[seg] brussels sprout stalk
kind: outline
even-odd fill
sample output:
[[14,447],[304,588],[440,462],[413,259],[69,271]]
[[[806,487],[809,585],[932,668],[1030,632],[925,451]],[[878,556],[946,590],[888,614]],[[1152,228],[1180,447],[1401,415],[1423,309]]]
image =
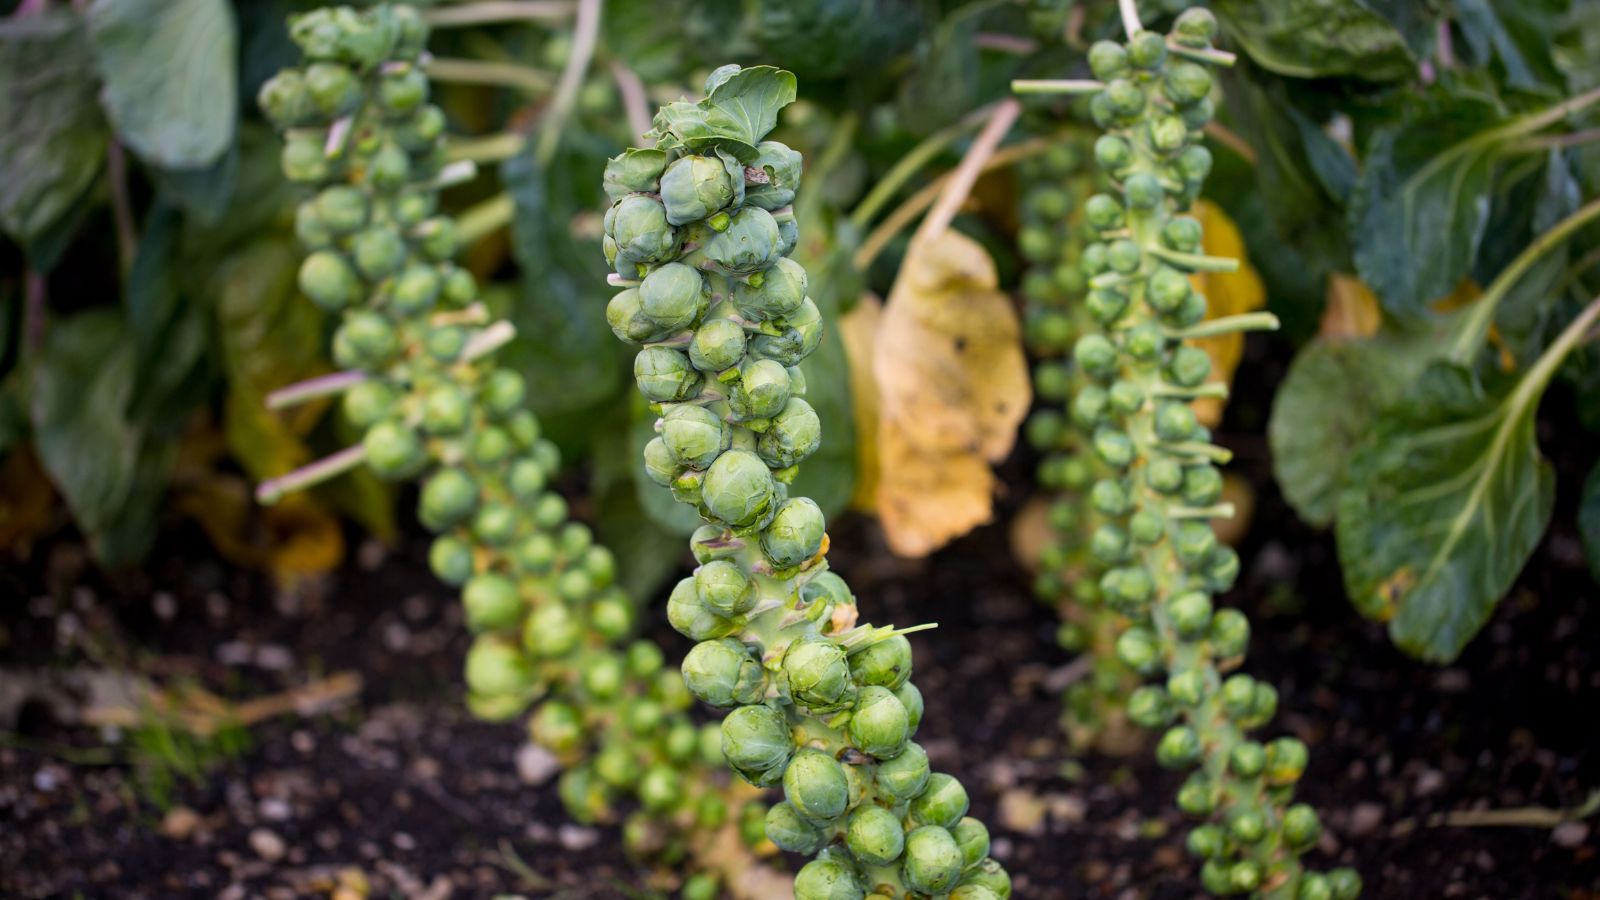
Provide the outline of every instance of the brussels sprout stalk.
[[[633,365],[637,385],[661,418],[643,454],[648,477],[697,510],[705,523],[691,539],[698,568],[670,592],[667,618],[678,631],[699,642],[682,663],[683,679],[694,697],[730,711],[721,726],[723,756],[738,775],[758,787],[782,786],[785,799],[766,814],[765,836],[782,849],[814,856],[797,874],[793,893],[803,900],[909,900],[928,896],[994,900],[1010,896],[1010,878],[988,855],[988,832],[968,811],[967,793],[951,775],[930,772],[926,752],[912,740],[923,711],[906,634],[923,629],[858,624],[855,600],[844,581],[828,569],[826,523],[816,503],[789,491],[796,468],[820,446],[821,428],[798,365],[817,348],[823,325],[802,267],[788,257],[798,238],[791,209],[802,167],[798,152],[726,122],[724,89],[737,97],[778,96],[770,114],[794,98],[793,76],[775,69],[726,66],[711,73],[705,100],[670,104],[655,118],[654,148],[630,150],[610,161],[604,180],[613,205],[605,215],[604,252],[622,290],[608,303],[607,320],[620,339],[641,347]],[[774,125],[743,108],[737,121]]]
[[488,359],[515,335],[509,322],[490,322],[473,277],[453,261],[468,229],[436,210],[439,188],[473,169],[446,163],[443,112],[428,103],[429,81],[419,68],[428,29],[410,6],[378,6],[370,9],[326,8],[290,18],[291,35],[307,57],[304,67],[282,71],[261,89],[261,106],[285,136],[284,174],[315,191],[297,210],[296,231],[307,251],[298,279],[304,294],[341,320],[333,341],[334,360],[347,371],[276,392],[273,406],[339,393],[346,417],[365,433],[357,446],[260,487],[265,502],[365,462],[382,479],[422,481],[418,518],[435,535],[429,565],[442,580],[461,589],[466,622],[476,638],[464,664],[470,709],[484,719],[511,719],[527,712],[530,738],[564,763],[558,791],[571,816],[583,822],[610,820],[624,803],[636,808],[622,826],[630,852],[650,861],[704,870],[684,885],[687,896],[710,897],[721,878],[746,878],[751,848],[771,850],[751,824],[765,813],[751,790],[724,775],[716,725],[697,727],[687,714],[692,700],[653,642],[632,639],[635,605],[616,583],[616,560],[581,523],[569,520],[567,503],[551,486],[560,456],[527,406],[522,375]]
[[1139,688],[1128,698],[1128,717],[1145,726],[1165,728],[1155,751],[1162,766],[1192,772],[1177,796],[1179,808],[1205,822],[1190,833],[1188,848],[1202,860],[1201,883],[1213,893],[1304,900],[1355,897],[1361,882],[1351,869],[1318,874],[1302,869],[1298,856],[1315,845],[1321,827],[1311,806],[1292,803],[1292,787],[1305,771],[1306,748],[1292,737],[1258,744],[1247,733],[1269,722],[1277,706],[1277,690],[1244,674],[1226,675],[1244,660],[1250,625],[1236,609],[1213,609],[1212,596],[1231,588],[1240,567],[1236,553],[1218,541],[1206,519],[1232,512],[1220,499],[1222,480],[1214,466],[1230,455],[1214,445],[1186,399],[1172,392],[1201,385],[1209,377],[1210,359],[1189,338],[1274,326],[1269,317],[1254,315],[1205,322],[1206,303],[1189,282],[1188,271],[1228,271],[1235,263],[1200,254],[1200,223],[1185,215],[1211,166],[1200,136],[1212,113],[1208,71],[1168,51],[1180,45],[1188,58],[1223,61],[1210,47],[1217,22],[1199,7],[1179,15],[1168,38],[1140,29],[1130,0],[1122,0],[1130,37],[1125,45],[1102,40],[1089,50],[1091,68],[1106,87],[1091,100],[1090,111],[1104,133],[1093,152],[1115,191],[1087,198],[1082,213],[1101,238],[1083,249],[1079,273],[1090,288],[1083,304],[1098,326],[1075,340],[1072,362],[1084,378],[1073,386],[1072,419],[1088,432],[1099,466],[1088,496],[1099,521],[1090,542],[1106,569],[1095,587],[1102,600],[1132,622],[1116,639],[1116,654],[1129,668],[1165,682]]

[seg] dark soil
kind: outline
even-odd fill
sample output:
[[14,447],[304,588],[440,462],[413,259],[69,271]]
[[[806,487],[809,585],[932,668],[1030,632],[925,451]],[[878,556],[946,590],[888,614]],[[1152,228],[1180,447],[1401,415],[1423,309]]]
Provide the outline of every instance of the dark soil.
[[[277,717],[249,729],[249,748],[193,783],[179,778],[163,811],[126,747],[54,721],[46,703],[24,705],[17,730],[0,736],[0,895],[21,897],[356,896],[369,884],[372,896],[631,896],[652,882],[622,855],[616,830],[567,824],[550,781],[535,786],[518,777],[519,726],[476,724],[462,712],[459,667],[466,643],[450,593],[428,575],[417,540],[390,554],[369,545],[321,587],[284,594],[261,577],[219,564],[196,534],[167,535],[146,572],[109,576],[92,571],[72,537],[58,537],[0,579],[0,647],[8,680],[22,671],[124,665],[165,679],[188,676],[221,695],[244,699],[336,671],[357,670],[366,684],[355,704],[325,715]],[[1587,822],[1496,827],[1444,825],[1442,813],[1579,806],[1600,783],[1600,607],[1572,526],[1576,489],[1593,452],[1571,428],[1542,434],[1560,475],[1555,526],[1492,623],[1456,664],[1442,670],[1403,657],[1343,599],[1331,539],[1298,523],[1274,490],[1261,433],[1266,410],[1247,388],[1223,433],[1257,495],[1241,584],[1231,597],[1257,624],[1248,670],[1281,689],[1280,715],[1273,727],[1302,736],[1314,749],[1301,796],[1323,810],[1329,833],[1313,864],[1357,866],[1372,898],[1579,898],[1600,896],[1600,840]],[[921,563],[893,560],[868,522],[843,519],[835,531],[835,567],[849,577],[868,620],[941,625],[916,637],[919,685],[930,702],[920,736],[938,766],[964,778],[1022,898],[1196,897],[1194,867],[1182,851],[1183,821],[1170,802],[1178,781],[1148,757],[1065,759],[1057,725],[1059,699],[1042,683],[1071,659],[1055,646],[1053,613],[1033,601],[1008,548],[1004,519],[1024,498],[1002,499],[1002,520]],[[1571,400],[1557,393],[1545,415],[1566,420]],[[658,624],[658,636],[680,657],[688,644]],[[1008,465],[1007,483],[1027,485],[1027,462]],[[1247,362],[1270,385],[1277,360]]]

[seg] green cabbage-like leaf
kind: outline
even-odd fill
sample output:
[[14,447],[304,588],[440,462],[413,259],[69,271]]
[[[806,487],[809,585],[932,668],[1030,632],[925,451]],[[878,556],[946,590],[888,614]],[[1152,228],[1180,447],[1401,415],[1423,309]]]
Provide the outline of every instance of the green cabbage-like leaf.
[[653,120],[653,131],[645,137],[655,140],[657,148],[667,150],[682,147],[696,153],[720,149],[747,165],[758,157],[756,146],[776,124],[778,112],[797,98],[797,83],[792,73],[767,66],[740,69],[716,83],[707,97],[695,103],[679,101],[663,106]]
[[1554,501],[1554,474],[1535,443],[1534,414],[1549,373],[1534,369],[1502,397],[1485,393],[1465,368],[1438,362],[1425,371],[1405,400],[1379,416],[1369,437],[1354,452],[1339,499],[1336,532],[1340,562],[1352,601],[1365,616],[1388,621],[1390,636],[1403,651],[1433,662],[1451,662],[1481,629],[1530,556],[1548,525]]
[[1292,77],[1309,78],[1348,76],[1369,81],[1391,81],[1411,78],[1417,63],[1397,25],[1360,0],[1222,0],[1213,5],[1232,37],[1236,38],[1253,61],[1272,72]]

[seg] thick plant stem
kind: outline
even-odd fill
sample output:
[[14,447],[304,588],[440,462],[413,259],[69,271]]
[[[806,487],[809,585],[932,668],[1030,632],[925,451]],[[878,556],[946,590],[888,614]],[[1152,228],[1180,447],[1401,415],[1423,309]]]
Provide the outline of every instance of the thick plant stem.
[[815,856],[795,877],[794,895],[802,900],[890,900],[955,896],[968,900],[999,900],[1010,895],[1009,877],[988,854],[988,831],[968,810],[967,792],[953,776],[930,772],[927,754],[913,739],[924,705],[913,683],[909,629],[857,624],[857,604],[844,581],[828,569],[826,522],[818,504],[789,490],[799,465],[821,445],[821,422],[806,400],[801,362],[817,348],[824,327],[801,267],[788,257],[798,239],[792,207],[802,171],[799,153],[758,133],[699,129],[731,97],[782,96],[762,113],[763,132],[793,93],[792,76],[774,69],[727,66],[712,72],[704,101],[671,105],[658,116],[654,149],[632,149],[609,162],[604,183],[614,204],[605,216],[605,253],[623,290],[609,302],[606,318],[619,338],[642,347],[633,366],[638,387],[661,418],[643,456],[648,477],[697,510],[705,523],[691,539],[698,569],[675,586],[668,603],[669,622],[698,643],[682,664],[688,690],[709,705],[731,709],[722,726],[722,751],[735,772],[756,786],[783,786],[785,799],[766,815],[765,835],[782,849]]
[[559,453],[529,409],[522,375],[490,359],[515,336],[510,322],[490,320],[472,275],[452,261],[465,241],[510,213],[509,197],[464,224],[437,212],[438,191],[458,170],[446,157],[443,112],[428,104],[429,83],[421,68],[427,26],[410,6],[323,9],[291,19],[290,32],[318,72],[315,81],[294,68],[277,74],[261,91],[263,110],[286,135],[284,174],[315,191],[297,210],[296,231],[307,252],[298,277],[303,293],[341,321],[333,340],[333,360],[346,371],[275,392],[275,407],[338,393],[345,416],[364,433],[359,445],[261,487],[264,502],[365,462],[382,479],[422,481],[418,519],[435,534],[428,561],[441,580],[461,588],[466,625],[476,636],[465,663],[468,706],[483,719],[508,720],[527,713],[530,738],[563,765],[558,791],[569,813],[581,822],[613,821],[629,808],[622,834],[630,852],[644,861],[701,871],[683,885],[686,896],[701,899],[753,879],[752,849],[771,850],[753,827],[765,811],[752,790],[725,777],[713,725],[699,727],[686,715],[692,700],[654,642],[632,639],[638,610],[616,583],[617,559],[580,523],[569,520],[567,502],[549,486],[559,469]]
[[1211,115],[1211,75],[1193,60],[1226,63],[1209,45],[1217,24],[1204,8],[1180,14],[1169,36],[1141,30],[1131,14],[1128,43],[1101,42],[1090,49],[1090,64],[1106,89],[1091,100],[1090,112],[1106,133],[1095,143],[1094,156],[1115,191],[1087,198],[1082,217],[1100,238],[1082,250],[1079,277],[1089,288],[1083,304],[1096,326],[1075,342],[1071,422],[1088,434],[1100,469],[1088,492],[1090,509],[1101,519],[1089,541],[1090,552],[1105,568],[1093,592],[1132,623],[1116,639],[1116,655],[1133,670],[1162,682],[1139,688],[1128,697],[1128,717],[1145,726],[1165,728],[1155,751],[1162,766],[1191,772],[1177,798],[1182,811],[1205,821],[1189,834],[1189,850],[1202,859],[1201,882],[1210,892],[1296,900],[1348,900],[1360,892],[1360,880],[1351,869],[1312,874],[1301,867],[1298,855],[1315,845],[1321,827],[1311,807],[1292,803],[1292,787],[1306,768],[1306,748],[1291,737],[1258,744],[1247,733],[1270,722],[1279,700],[1275,688],[1234,671],[1248,649],[1249,623],[1237,609],[1214,609],[1213,596],[1230,589],[1240,569],[1236,552],[1218,542],[1208,519],[1232,515],[1232,506],[1221,502],[1222,478],[1215,467],[1231,457],[1197,421],[1190,399],[1210,373],[1209,357],[1189,341],[1207,335],[1276,327],[1270,315],[1253,314],[1206,321],[1207,303],[1190,282],[1190,272],[1230,271],[1238,261],[1201,255],[1201,225],[1183,213],[1196,198],[1212,160],[1200,140]]

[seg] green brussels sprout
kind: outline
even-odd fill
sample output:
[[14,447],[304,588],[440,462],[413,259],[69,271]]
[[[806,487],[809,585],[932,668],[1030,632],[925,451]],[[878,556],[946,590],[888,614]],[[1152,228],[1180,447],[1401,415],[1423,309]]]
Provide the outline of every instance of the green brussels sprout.
[[281,170],[288,181],[299,183],[315,183],[327,179],[330,174],[329,161],[325,154],[323,143],[319,137],[309,134],[291,134],[287,136],[280,158]]
[[513,552],[513,557],[518,565],[530,571],[540,573],[549,571],[556,559],[557,551],[553,540],[547,534],[536,532],[522,539]]
[[721,159],[713,156],[687,155],[668,164],[660,178],[660,198],[666,210],[667,221],[675,226],[710,217],[735,201],[736,191],[740,186]]
[[656,764],[648,767],[639,782],[637,794],[643,807],[648,811],[656,813],[663,813],[677,806],[684,799],[684,785],[682,776],[671,767],[663,764]]
[[689,651],[682,665],[683,678],[690,692],[698,699],[712,706],[722,708],[759,702],[766,690],[766,675],[760,664],[745,645],[734,639],[704,640]]
[[1157,746],[1157,762],[1164,767],[1174,769],[1187,768],[1195,764],[1201,756],[1203,749],[1199,736],[1193,729],[1187,726],[1174,726],[1163,734]]
[[959,885],[948,895],[947,900],[1000,900],[1000,895],[984,885],[970,884],[972,885]]
[[1142,362],[1152,362],[1158,359],[1165,346],[1165,338],[1157,324],[1146,322],[1129,329],[1124,340],[1124,348],[1131,357]]
[[558,793],[569,815],[579,823],[590,824],[609,815],[612,798],[612,790],[607,784],[596,777],[592,766],[585,765],[566,770],[558,782]]
[[620,695],[625,683],[625,664],[620,654],[607,651],[593,653],[578,661],[581,687],[591,700],[604,701],[612,699]]
[[303,123],[315,114],[315,105],[304,79],[299,71],[285,68],[263,84],[257,94],[257,103],[276,128],[283,130]]
[[683,400],[695,395],[701,389],[702,377],[690,364],[686,354],[668,347],[650,346],[640,351],[634,359],[634,376],[640,391],[647,399],[656,402],[674,402]]
[[640,292],[637,288],[628,288],[612,297],[607,306],[606,319],[614,334],[620,339],[629,343],[642,343],[657,339],[667,332],[644,312]]
[[734,383],[729,400],[730,409],[741,420],[768,418],[775,416],[786,407],[792,393],[793,381],[789,371],[782,363],[769,359],[750,360],[740,367],[740,376]]
[[705,472],[691,469],[684,469],[677,474],[669,486],[673,499],[687,506],[698,507],[702,499],[703,487]]
[[698,272],[689,266],[674,262],[659,266],[643,279],[638,288],[642,312],[664,332],[676,331],[688,327],[703,314],[709,301],[709,296],[705,283]]
[[743,327],[730,320],[717,318],[706,321],[695,331],[689,347],[689,358],[694,367],[705,372],[720,372],[736,365],[744,358],[746,347],[746,337]]
[[757,145],[758,157],[747,169],[744,203],[770,211],[777,210],[792,203],[802,175],[802,154],[777,141],[764,141]]
[[631,148],[608,160],[603,176],[603,187],[608,197],[614,202],[632,193],[653,193],[659,190],[661,177],[670,159],[665,152],[654,148]]
[[465,307],[477,297],[477,286],[476,281],[470,272],[463,268],[447,264],[441,266],[441,271],[445,271],[440,288],[440,299],[448,308],[460,309]]
[[669,623],[681,633],[694,640],[705,641],[726,636],[738,629],[735,622],[720,616],[700,601],[693,578],[686,578],[679,581],[669,596],[667,612]]
[[413,263],[406,266],[396,278],[390,296],[390,304],[403,315],[415,315],[432,308],[437,301],[441,288],[441,281],[435,267],[422,263]]
[[794,737],[790,736],[789,722],[779,710],[764,705],[740,706],[722,720],[722,757],[743,778],[759,788],[769,788],[782,780],[789,764],[789,758],[794,752]]
[[577,649],[583,640],[585,630],[582,621],[563,604],[548,602],[540,605],[526,618],[522,634],[524,647],[534,656],[546,659],[563,657]]
[[794,882],[794,900],[864,900],[866,894],[856,873],[847,864],[832,858],[817,858],[808,863],[796,874]]
[[320,308],[330,312],[336,312],[354,302],[361,288],[357,274],[343,256],[333,250],[319,250],[308,255],[303,261],[298,273],[298,285],[302,293]]
[[840,763],[827,753],[810,749],[802,749],[791,756],[782,778],[785,799],[796,811],[809,820],[820,823],[835,819],[844,813],[848,805],[849,793],[847,777]]
[[908,887],[915,891],[928,894],[941,894],[954,885],[961,874],[964,862],[962,850],[947,828],[931,825],[925,825],[914,829],[906,835],[902,875]]
[[861,685],[878,685],[894,690],[906,684],[912,673],[912,650],[909,640],[903,635],[894,635],[883,640],[875,642],[854,652],[849,658],[852,680]]
[[462,597],[468,628],[474,632],[497,631],[515,626],[522,615],[524,605],[516,585],[511,579],[503,575],[492,573],[474,575],[464,586]]
[[646,474],[657,484],[663,487],[669,486],[680,472],[679,465],[676,457],[667,447],[663,439],[658,436],[653,438],[646,444],[643,454]]
[[814,453],[821,443],[821,422],[813,407],[803,399],[795,397],[790,399],[780,413],[773,417],[769,427],[758,437],[756,450],[761,459],[774,469],[796,465]]
[[852,813],[847,823],[845,834],[846,846],[855,858],[870,865],[888,865],[900,857],[905,845],[905,832],[898,817],[888,809],[874,805],[862,805]]
[[946,828],[952,827],[964,817],[969,807],[969,797],[957,778],[944,773],[932,773],[922,792],[912,800],[909,809],[911,820],[920,825],[935,825]]
[[554,528],[567,518],[569,510],[566,501],[559,494],[547,493],[538,498],[532,510],[532,518],[536,526],[547,529]]
[[988,829],[980,820],[970,817],[964,817],[949,829],[962,851],[965,869],[976,865],[989,855],[990,837]]
[[1143,91],[1133,83],[1125,78],[1117,78],[1107,83],[1103,92],[1106,104],[1113,115],[1123,119],[1131,119],[1137,116],[1144,110],[1146,101]]
[[1250,625],[1244,614],[1234,609],[1224,609],[1218,611],[1213,615],[1208,634],[1208,638],[1212,644],[1215,654],[1222,659],[1227,659],[1242,656],[1248,644],[1250,632]]
[[429,83],[425,74],[417,68],[408,68],[402,71],[384,74],[379,79],[376,98],[378,106],[393,118],[402,117],[415,111],[428,99]]
[[725,617],[740,615],[752,609],[759,598],[754,585],[738,564],[728,560],[712,560],[703,564],[695,571],[694,580],[699,600],[718,615]]
[[1328,884],[1336,900],[1354,900],[1362,892],[1362,880],[1356,871],[1350,868],[1342,867],[1327,872]]
[[398,335],[389,320],[378,313],[366,310],[355,310],[347,313],[335,336],[335,347],[339,352],[343,364],[366,369],[378,368],[393,357],[399,349]]
[[514,370],[503,368],[496,368],[489,373],[482,386],[480,396],[490,415],[502,419],[522,408],[526,398],[526,385],[523,376]]
[[765,819],[765,836],[781,850],[809,855],[813,855],[828,843],[823,832],[800,815],[790,803],[781,802],[768,809]]
[[814,557],[820,552],[825,534],[825,518],[814,501],[804,497],[788,499],[779,506],[771,521],[761,533],[761,545],[767,556],[776,567],[794,566]]
[[723,272],[734,275],[745,275],[769,268],[780,256],[780,237],[777,222],[769,212],[758,207],[748,206],[734,210],[726,229],[713,235],[705,247],[706,259]]
[[460,523],[472,515],[478,504],[478,489],[476,483],[464,470],[457,468],[444,468],[435,473],[425,482],[420,495],[419,514],[424,524],[432,530],[438,531]]
[[399,403],[399,395],[391,385],[382,380],[363,380],[346,391],[342,404],[345,414],[353,424],[360,428],[367,428],[393,415]]
[[1216,468],[1208,464],[1187,467],[1184,471],[1181,492],[1184,502],[1196,506],[1206,506],[1220,501],[1223,490],[1223,478]]
[[490,696],[526,693],[532,689],[535,677],[533,671],[515,647],[495,637],[484,635],[475,640],[466,657],[465,676],[469,689],[476,693]]
[[795,366],[816,350],[822,338],[823,324],[820,312],[810,298],[806,298],[794,312],[778,320],[783,329],[780,335],[758,334],[750,343],[751,352],[759,356],[774,360],[786,366]]
[[633,787],[640,777],[642,769],[638,759],[630,748],[620,743],[610,743],[603,747],[593,760],[594,773],[603,781],[613,788],[626,788]]
[[698,469],[706,469],[730,446],[731,432],[716,414],[703,407],[685,405],[671,408],[663,418],[660,436],[666,448],[680,465]]
[[[424,154],[432,151],[443,135],[447,124],[443,111],[436,105],[426,104],[393,126],[392,132],[397,144],[406,151],[417,154]],[[434,257],[442,260],[454,254],[452,253]]]
[[451,536],[443,536],[434,540],[430,547],[429,556],[430,570],[442,581],[449,585],[458,587],[464,584],[472,575],[475,568],[471,546],[459,538]]
[[595,632],[605,641],[617,641],[628,635],[634,628],[635,613],[633,605],[627,595],[616,589],[603,594],[595,600],[590,611],[590,623]]
[[788,316],[798,310],[806,298],[808,287],[808,276],[803,266],[788,257],[781,257],[769,268],[733,284],[733,303],[743,316],[757,322]]
[[986,858],[963,874],[959,884],[963,887],[984,887],[1001,900],[1007,900],[1011,897],[1012,889],[1010,877],[999,863],[991,858]]
[[1197,387],[1209,377],[1211,369],[1210,358],[1203,349],[1189,345],[1177,347],[1165,368],[1165,375],[1170,382],[1181,387]]
[[385,142],[370,158],[367,163],[367,177],[372,184],[382,190],[392,190],[404,184],[411,175],[411,160],[407,153],[397,143]]
[[1202,7],[1194,7],[1185,10],[1176,17],[1171,34],[1174,41],[1183,46],[1193,48],[1205,48],[1210,46],[1217,34],[1217,23],[1213,13],[1209,10]]
[[1097,80],[1108,81],[1127,74],[1129,65],[1127,51],[1118,43],[1108,40],[1096,41],[1090,48],[1088,58],[1091,70]]
[[827,637],[817,635],[806,635],[792,641],[784,652],[781,669],[785,685],[796,703],[819,713],[831,712],[840,708],[849,701],[851,688],[850,671],[845,650]]
[[640,194],[633,194],[622,198],[612,206],[605,219],[606,234],[616,245],[616,271],[623,276],[633,275],[635,267],[641,264],[661,263],[669,261],[676,255],[680,244],[680,234],[667,220],[666,210],[659,200]]
[[534,743],[562,756],[573,753],[582,746],[584,731],[582,716],[576,708],[565,702],[550,700],[541,704],[529,721],[530,737]]
[[403,239],[393,227],[375,226],[360,231],[351,240],[351,254],[361,275],[368,280],[378,280],[395,272],[405,260],[406,247]]
[[922,746],[914,742],[908,742],[903,752],[891,759],[883,761],[876,767],[875,783],[880,794],[896,802],[906,802],[920,794],[929,781],[930,771],[927,755]]
[[756,454],[740,449],[731,449],[718,456],[707,471],[702,493],[703,503],[710,518],[736,528],[748,527],[764,517],[773,501],[774,484],[770,470]]
[[863,752],[877,759],[888,759],[898,755],[904,748],[911,730],[909,713],[896,694],[887,688],[871,684],[860,691],[847,727],[852,744]]
[[362,100],[361,84],[348,67],[335,63],[313,63],[305,68],[303,81],[307,94],[319,113],[327,119],[336,119],[352,113]]
[[421,441],[414,430],[397,421],[390,420],[374,424],[363,436],[362,445],[367,463],[380,478],[395,480],[412,477],[427,464],[428,458]]

